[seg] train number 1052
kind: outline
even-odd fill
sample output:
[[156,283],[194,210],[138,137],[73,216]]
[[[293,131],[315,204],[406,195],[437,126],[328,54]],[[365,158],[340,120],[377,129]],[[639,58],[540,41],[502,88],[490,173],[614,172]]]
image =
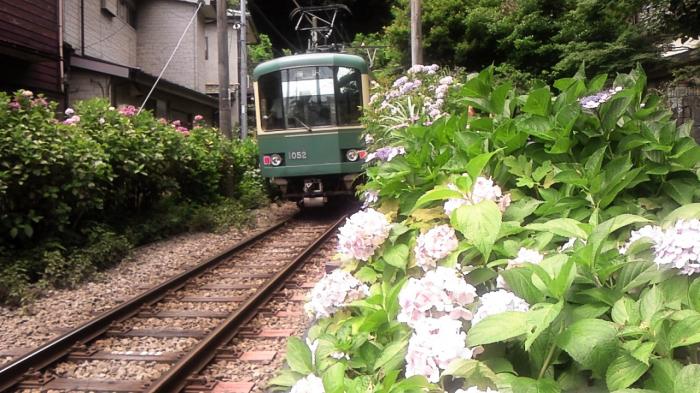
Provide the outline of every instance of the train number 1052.
[[303,151],[293,151],[289,153],[289,156],[291,160],[303,160],[307,159],[307,152]]

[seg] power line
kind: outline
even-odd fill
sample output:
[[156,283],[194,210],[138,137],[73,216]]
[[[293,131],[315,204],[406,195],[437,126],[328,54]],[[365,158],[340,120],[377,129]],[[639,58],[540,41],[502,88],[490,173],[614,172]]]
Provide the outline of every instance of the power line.
[[290,47],[296,52],[297,51],[297,47],[288,40],[275,26],[267,17],[265,14],[259,7],[256,3],[252,3],[253,8],[255,9],[258,14],[259,14],[278,36],[280,38]]
[[180,46],[187,32],[194,21],[203,3],[200,1],[192,16],[189,22],[185,28],[170,56],[168,60],[164,66],[146,97],[143,102],[138,111],[139,115],[140,114],[157,85],[173,58],[176,52]]

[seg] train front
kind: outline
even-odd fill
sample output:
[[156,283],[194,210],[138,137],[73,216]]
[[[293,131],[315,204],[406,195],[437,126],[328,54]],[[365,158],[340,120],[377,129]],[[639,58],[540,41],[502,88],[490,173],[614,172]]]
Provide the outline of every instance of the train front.
[[318,53],[283,57],[260,64],[254,71],[258,143],[260,150],[260,165],[263,176],[270,178],[274,184],[278,185],[287,199],[300,202],[307,206],[324,204],[330,197],[353,194],[361,173],[366,153],[361,137],[363,129],[360,123],[361,108],[369,103],[368,68],[366,62],[360,56],[332,53]]

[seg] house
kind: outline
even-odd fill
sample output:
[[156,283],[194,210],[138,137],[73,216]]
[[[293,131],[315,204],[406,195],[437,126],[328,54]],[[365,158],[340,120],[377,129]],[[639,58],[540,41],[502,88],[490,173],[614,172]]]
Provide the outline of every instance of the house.
[[[7,81],[0,80],[0,89],[11,90],[21,87],[32,88],[41,81],[44,85],[35,88],[61,100],[65,108],[77,101],[95,97],[105,97],[115,106],[128,104],[153,110],[156,116],[190,123],[196,114],[202,114],[208,122],[216,122],[218,115],[218,70],[216,20],[216,3],[210,0],[52,0],[22,1],[0,0],[0,53],[7,64],[18,64],[15,68],[25,70],[23,78],[6,77]],[[232,107],[237,108],[238,52],[240,14],[229,9],[229,54]],[[248,16],[249,42],[255,42],[257,37],[252,19]],[[145,100],[162,71],[162,76],[149,98]]]
[[62,53],[60,21],[60,3],[56,0],[42,0],[28,1],[0,0],[0,62],[3,71],[0,75],[0,91],[13,91],[23,88],[42,93],[54,99],[59,99],[63,96],[62,66]]

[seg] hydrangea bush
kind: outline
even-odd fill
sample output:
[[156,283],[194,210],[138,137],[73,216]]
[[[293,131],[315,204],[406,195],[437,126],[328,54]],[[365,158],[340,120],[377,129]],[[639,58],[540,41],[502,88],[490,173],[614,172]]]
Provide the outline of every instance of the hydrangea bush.
[[[375,99],[364,117],[372,150],[387,158],[368,162],[365,204],[372,207],[353,215],[340,231],[342,269],[369,287],[366,297],[347,303],[315,322],[308,334],[313,349],[299,339],[289,340],[287,359],[289,367],[270,383],[273,389],[299,391],[310,374],[321,379],[323,392],[470,392],[565,392],[670,393],[695,392],[700,375],[700,186],[700,148],[689,135],[689,125],[677,126],[657,96],[646,93],[646,75],[639,69],[610,80],[603,74],[588,80],[582,71],[551,86],[538,86],[524,93],[494,81],[492,68],[467,76],[441,74],[439,67],[414,67],[388,87],[375,89]],[[425,103],[435,103],[440,85],[441,115],[432,116]]]

